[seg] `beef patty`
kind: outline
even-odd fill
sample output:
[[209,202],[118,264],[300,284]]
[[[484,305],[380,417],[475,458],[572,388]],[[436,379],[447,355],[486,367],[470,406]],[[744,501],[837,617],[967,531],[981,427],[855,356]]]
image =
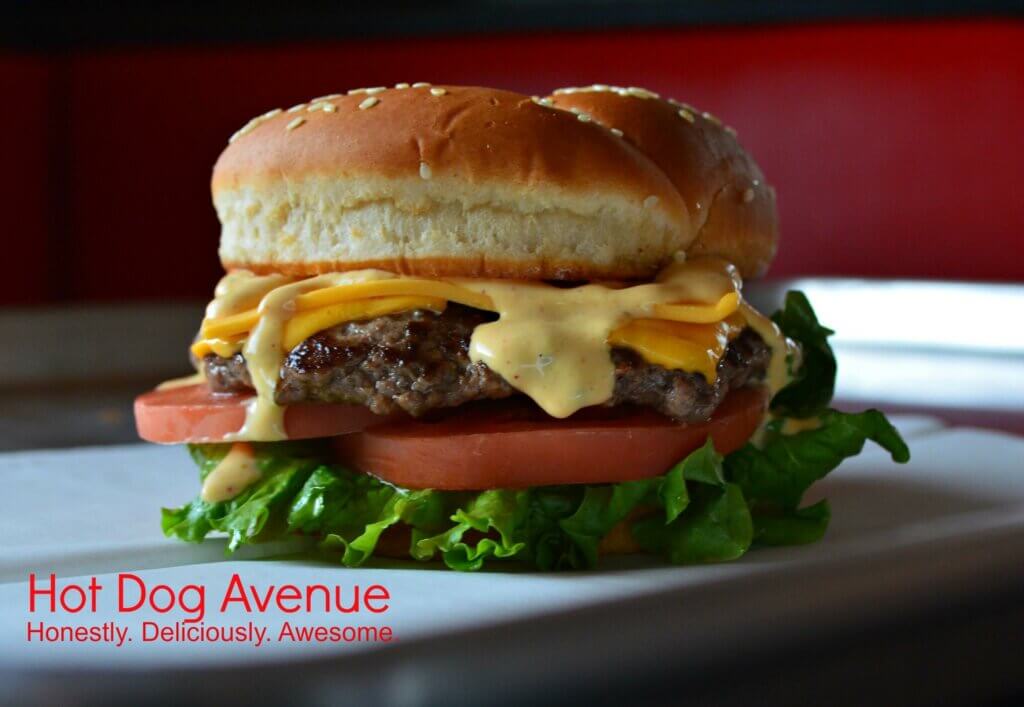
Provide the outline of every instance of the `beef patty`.
[[[417,417],[433,409],[457,406],[472,401],[504,398],[518,393],[502,377],[482,363],[473,363],[468,356],[470,338],[475,326],[495,319],[493,314],[453,304],[440,314],[419,310],[338,325],[318,333],[299,344],[287,355],[275,393],[276,402],[283,405],[307,402],[363,404],[379,415],[402,411]],[[729,391],[764,379],[771,353],[762,338],[748,327],[730,343],[719,363],[717,381],[709,384],[703,375],[668,369],[647,362],[627,348],[612,348],[611,353],[617,377],[613,397],[606,405],[631,404],[650,407],[679,421],[706,421]],[[202,360],[210,387],[219,392],[240,392],[253,389],[244,358],[240,353],[226,359],[210,354]]]

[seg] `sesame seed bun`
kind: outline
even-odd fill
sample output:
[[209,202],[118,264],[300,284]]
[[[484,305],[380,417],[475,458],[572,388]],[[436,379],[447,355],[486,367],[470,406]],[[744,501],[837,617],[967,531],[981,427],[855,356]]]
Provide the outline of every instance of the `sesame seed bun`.
[[[702,239],[702,231],[720,222],[696,209],[697,191],[647,151],[654,139],[623,139],[594,111],[595,120],[560,108],[574,108],[560,95],[544,101],[496,89],[418,84],[400,89],[362,89],[263,114],[237,132],[213,169],[213,200],[222,224],[220,255],[225,268],[303,275],[373,267],[414,275],[566,280],[650,278],[679,252],[696,247],[717,255]],[[750,163],[732,187],[742,194],[756,178],[758,195],[767,192],[754,164],[735,146],[743,159],[729,155],[741,168]],[[761,270],[768,263],[762,253],[753,259]],[[709,171],[701,164],[690,179]],[[705,152],[688,147],[691,153],[704,159]]]
[[735,132],[713,116],[678,101],[662,99],[649,91],[599,85],[556,90],[549,98],[557,108],[586,112],[595,121],[613,130],[648,156],[671,180],[686,204],[693,232],[687,251],[691,255],[711,255],[721,257],[735,264],[745,277],[757,277],[765,272],[775,255],[778,237],[775,192],[766,182],[760,169],[739,144]]

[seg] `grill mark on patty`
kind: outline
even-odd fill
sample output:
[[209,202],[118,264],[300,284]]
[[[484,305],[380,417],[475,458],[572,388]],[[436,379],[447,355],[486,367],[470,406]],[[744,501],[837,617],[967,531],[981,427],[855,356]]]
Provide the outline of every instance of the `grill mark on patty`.
[[[452,304],[441,314],[419,310],[341,324],[318,333],[296,346],[285,359],[274,398],[281,405],[310,402],[363,404],[379,415],[402,411],[417,417],[435,409],[453,407],[473,401],[505,398],[519,393],[484,364],[469,360],[469,343],[474,327],[496,318],[494,314]],[[712,385],[700,374],[667,369],[647,362],[628,348],[611,349],[616,375],[614,394],[606,405],[630,404],[650,407],[678,421],[694,422],[707,420],[729,391],[764,379],[771,353],[762,338],[751,329],[746,329],[730,343],[718,365],[718,377]],[[226,358],[210,354],[203,361],[207,378],[214,391],[228,392],[252,391],[252,384],[242,354]]]

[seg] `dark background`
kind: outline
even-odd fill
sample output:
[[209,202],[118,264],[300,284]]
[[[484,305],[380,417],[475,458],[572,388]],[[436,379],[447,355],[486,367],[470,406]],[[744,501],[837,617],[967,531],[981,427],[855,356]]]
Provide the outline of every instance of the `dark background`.
[[208,297],[220,271],[216,256],[218,227],[208,194],[209,171],[230,134],[256,113],[354,87],[418,81],[493,85],[534,93],[591,82],[644,86],[711,111],[733,125],[778,190],[783,240],[772,278],[807,274],[1024,281],[1024,144],[1024,31],[1018,2],[959,3],[579,2],[493,0],[481,3],[199,3],[194,7],[165,3],[17,3],[0,10],[0,196],[6,270],[0,281],[0,305]]

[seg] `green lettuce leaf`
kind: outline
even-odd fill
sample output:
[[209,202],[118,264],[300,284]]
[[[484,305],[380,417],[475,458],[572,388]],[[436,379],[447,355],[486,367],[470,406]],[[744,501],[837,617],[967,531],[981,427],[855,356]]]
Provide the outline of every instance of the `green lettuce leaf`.
[[[264,476],[231,501],[213,504],[197,499],[183,508],[164,510],[164,533],[196,543],[213,530],[229,534],[228,552],[243,544],[294,533],[317,536],[323,550],[337,554],[345,566],[358,566],[371,557],[384,531],[398,524],[409,528],[409,557],[418,560],[441,559],[450,569],[478,570],[488,561],[514,559],[544,570],[590,568],[597,564],[600,542],[617,525],[636,515],[653,526],[637,541],[675,562],[693,562],[732,558],[743,552],[750,543],[749,515],[739,487],[724,481],[722,459],[710,442],[659,477],[616,484],[545,487],[517,490],[490,490],[477,493],[403,490],[337,465],[318,464],[312,457],[291,457],[290,450],[269,445],[257,446],[257,462]],[[194,447],[190,450],[204,478],[228,451],[224,445]]]
[[427,536],[421,531],[414,531],[413,543],[410,553],[414,559],[427,560],[439,552],[447,567],[459,570],[476,570],[483,566],[484,560],[490,557],[501,559],[516,557],[527,545],[521,537],[525,519],[528,510],[527,491],[501,490],[487,490],[476,495],[452,514],[451,519],[455,524],[439,534]]
[[[224,502],[211,503],[197,498],[187,505],[174,509],[163,509],[161,526],[165,535],[189,542],[200,542],[213,530],[228,534],[228,550],[233,551],[242,544],[259,541],[276,534],[284,518],[279,512],[293,497],[317,463],[313,458],[302,455],[303,447],[288,443],[255,445],[257,463],[262,477],[234,498]],[[227,453],[230,445],[190,445],[189,451],[200,470],[200,479],[204,479]]]
[[782,417],[809,418],[825,410],[833,397],[837,367],[834,354],[827,339],[834,332],[820,324],[806,296],[800,291],[791,291],[786,294],[784,308],[773,315],[772,319],[786,336],[799,343],[802,353],[800,365],[794,372],[794,378],[789,384],[775,395],[771,402],[772,412]]
[[754,532],[754,542],[764,545],[796,545],[812,543],[821,539],[824,535],[830,519],[831,513],[828,501],[823,499],[817,503],[803,508],[789,510],[755,505],[753,518]]
[[761,448],[749,443],[724,459],[726,477],[741,487],[748,498],[755,501],[773,503],[785,509],[796,509],[808,488],[838,466],[846,458],[860,453],[866,441],[871,440],[887,450],[895,462],[904,463],[909,460],[909,450],[899,434],[883,414],[874,409],[853,415],[830,410],[820,414],[820,427],[790,435],[775,435]]
[[650,517],[637,521],[633,529],[634,538],[647,551],[663,555],[672,564],[688,564],[732,560],[744,555],[753,540],[753,523],[750,511],[740,487],[735,484],[726,484],[721,488],[710,486],[694,487],[691,506],[686,512],[667,524],[659,518]]

